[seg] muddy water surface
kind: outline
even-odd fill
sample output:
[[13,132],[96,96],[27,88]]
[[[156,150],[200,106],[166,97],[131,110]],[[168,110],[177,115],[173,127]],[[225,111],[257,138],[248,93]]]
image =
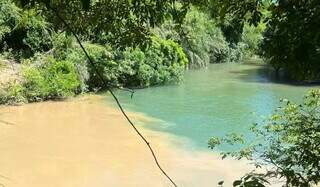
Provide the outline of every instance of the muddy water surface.
[[[117,110],[109,105],[104,98],[93,96],[85,96],[70,101],[56,102],[48,102],[18,106],[0,108],[0,175],[0,182],[8,187],[102,187],[113,186],[117,187],[170,186],[167,180],[161,175],[156,167],[148,150]],[[218,181],[225,180],[227,184],[238,176],[248,170],[248,165],[243,162],[238,162],[227,160],[222,162],[214,153],[198,152],[191,152],[180,149],[178,145],[184,145],[188,141],[165,133],[147,130],[141,126],[138,126],[151,142],[154,147],[162,165],[175,180],[179,186],[196,187],[216,186]],[[151,120],[142,115],[131,113],[130,115],[139,125]]]

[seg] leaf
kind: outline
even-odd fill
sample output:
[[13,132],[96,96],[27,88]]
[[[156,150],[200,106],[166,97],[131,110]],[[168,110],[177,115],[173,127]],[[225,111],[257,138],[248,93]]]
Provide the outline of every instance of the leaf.
[[250,175],[247,175],[244,179],[244,181],[250,180],[249,179],[253,176],[249,174]]
[[241,180],[237,180],[233,182],[233,186],[235,187],[240,185],[242,182]]
[[265,185],[264,185],[258,181],[254,180],[255,181],[249,181],[244,183],[243,185],[246,187],[265,187]]
[[224,181],[221,181],[217,184],[219,185],[223,185],[224,183]]
[[223,153],[222,160],[226,158],[227,156],[228,155],[224,154]]

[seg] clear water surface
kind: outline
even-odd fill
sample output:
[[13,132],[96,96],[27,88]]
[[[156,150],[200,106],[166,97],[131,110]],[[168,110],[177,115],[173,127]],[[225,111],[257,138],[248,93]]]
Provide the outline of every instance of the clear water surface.
[[188,149],[207,149],[207,143],[209,138],[213,136],[222,136],[227,133],[234,132],[243,133],[247,134],[249,128],[253,122],[261,121],[262,117],[268,117],[278,105],[281,98],[287,98],[297,102],[301,101],[303,95],[313,87],[292,84],[285,80],[282,80],[276,77],[271,70],[262,65],[246,63],[247,64],[212,64],[207,69],[193,70],[186,71],[183,82],[178,85],[163,86],[137,90],[131,100],[129,93],[118,91],[117,94],[127,110],[141,112],[147,115],[162,120],[151,125],[146,125],[146,127],[158,131],[162,131],[176,135],[190,140],[187,144]]

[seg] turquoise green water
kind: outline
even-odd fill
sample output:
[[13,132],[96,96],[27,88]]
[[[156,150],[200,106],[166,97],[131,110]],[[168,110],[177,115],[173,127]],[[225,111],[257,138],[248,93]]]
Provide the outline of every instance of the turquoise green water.
[[196,149],[207,149],[207,142],[210,137],[215,136],[220,136],[231,132],[248,133],[248,129],[252,123],[261,119],[261,116],[268,116],[279,104],[279,99],[286,98],[299,102],[304,94],[313,87],[291,85],[275,78],[271,71],[260,65],[252,64],[212,64],[207,69],[197,70],[190,70],[185,73],[184,80],[181,84],[164,86],[137,90],[131,100],[130,94],[125,92],[117,92],[117,94],[127,110],[141,112],[147,115],[162,120],[151,125],[145,126],[153,130],[166,132],[191,140],[185,146]]

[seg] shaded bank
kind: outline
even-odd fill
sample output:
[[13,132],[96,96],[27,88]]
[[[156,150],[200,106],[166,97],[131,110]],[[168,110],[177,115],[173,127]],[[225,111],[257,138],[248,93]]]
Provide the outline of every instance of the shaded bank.
[[[0,123],[0,174],[8,178],[0,178],[0,183],[13,187],[17,186],[48,187],[55,186],[64,187],[141,186],[170,186],[168,182],[159,172],[155,165],[149,152],[118,111],[108,106],[101,97],[91,96],[86,96],[74,100],[62,102],[47,102],[14,107],[0,107],[1,119],[11,124]],[[214,186],[221,180],[231,181],[248,170],[248,166],[243,162],[226,160],[222,162],[214,153],[200,152],[190,152],[180,149],[174,145],[184,144],[186,140],[163,133],[142,129],[143,132],[154,146],[162,164],[169,174],[174,177],[179,186]],[[131,113],[130,115],[140,124],[146,123],[150,120],[141,115]]]

